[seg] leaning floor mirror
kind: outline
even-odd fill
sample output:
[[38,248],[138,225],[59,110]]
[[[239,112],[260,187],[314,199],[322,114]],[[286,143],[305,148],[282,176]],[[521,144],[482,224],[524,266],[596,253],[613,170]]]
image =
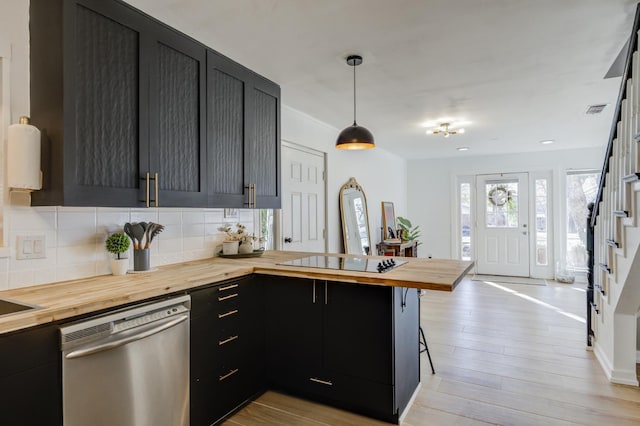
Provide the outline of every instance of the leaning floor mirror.
[[371,251],[367,204],[365,194],[362,188],[352,176],[348,182],[341,187],[339,198],[339,202],[341,215],[344,247],[345,253],[357,255],[369,255]]

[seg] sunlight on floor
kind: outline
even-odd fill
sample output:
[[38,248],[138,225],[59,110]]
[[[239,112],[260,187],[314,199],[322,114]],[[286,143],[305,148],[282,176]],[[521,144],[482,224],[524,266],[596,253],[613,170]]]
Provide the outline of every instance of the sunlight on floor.
[[563,310],[557,307],[527,295],[523,294],[491,281],[479,281],[482,283],[486,284],[503,291],[507,292],[523,299],[547,308],[567,317],[573,319],[582,323],[586,323],[586,319],[577,315],[563,311]]

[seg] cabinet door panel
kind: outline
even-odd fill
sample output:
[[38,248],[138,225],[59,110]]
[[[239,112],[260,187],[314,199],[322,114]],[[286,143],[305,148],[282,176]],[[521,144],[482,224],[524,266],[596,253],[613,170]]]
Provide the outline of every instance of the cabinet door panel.
[[279,384],[282,378],[290,374],[302,372],[309,377],[322,374],[322,304],[320,298],[320,284],[316,283],[315,293],[313,280],[278,278],[270,278],[265,294],[267,309],[266,315],[267,343],[267,370],[273,383]]
[[149,172],[153,175],[158,172],[158,206],[206,206],[206,169],[205,108],[204,95],[205,91],[206,51],[204,47],[186,37],[158,25],[154,33],[155,37],[150,48],[150,54],[152,59],[151,74],[151,85],[149,109],[151,122],[149,151],[150,165]]
[[207,126],[208,132],[209,162],[212,172],[210,178],[211,192],[210,205],[224,207],[245,207],[245,177],[244,148],[246,128],[246,82],[244,77],[246,73],[241,67],[229,60],[212,52],[208,52],[207,79],[207,107],[208,115]]
[[257,202],[257,207],[264,208],[280,208],[281,187],[280,160],[281,153],[280,146],[280,123],[279,87],[274,84],[255,77],[251,91],[251,112],[250,121],[251,137],[247,140],[246,156],[247,170],[247,182],[256,184]]
[[325,330],[324,335],[325,365],[329,373],[361,378],[385,384],[393,384],[393,339],[392,288],[329,282],[327,292],[327,303],[325,307]]
[[77,183],[84,186],[137,189],[139,185],[138,172],[139,85],[139,35],[136,31],[82,6],[76,7],[76,48],[75,103],[77,148],[75,152]]

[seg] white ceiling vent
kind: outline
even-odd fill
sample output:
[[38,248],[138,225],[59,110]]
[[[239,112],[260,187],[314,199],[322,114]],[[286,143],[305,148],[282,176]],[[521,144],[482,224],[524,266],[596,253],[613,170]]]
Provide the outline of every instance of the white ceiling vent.
[[597,104],[595,105],[591,105],[587,108],[586,113],[587,114],[598,114],[602,112],[606,106],[608,104]]

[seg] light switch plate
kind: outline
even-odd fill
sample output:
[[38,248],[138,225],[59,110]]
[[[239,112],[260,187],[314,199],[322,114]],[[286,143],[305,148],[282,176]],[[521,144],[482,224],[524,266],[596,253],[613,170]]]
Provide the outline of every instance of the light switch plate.
[[46,258],[46,246],[45,235],[31,235],[27,236],[17,236],[16,255],[17,260],[31,259]]

